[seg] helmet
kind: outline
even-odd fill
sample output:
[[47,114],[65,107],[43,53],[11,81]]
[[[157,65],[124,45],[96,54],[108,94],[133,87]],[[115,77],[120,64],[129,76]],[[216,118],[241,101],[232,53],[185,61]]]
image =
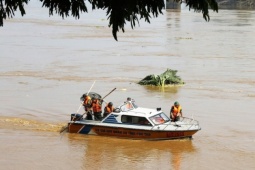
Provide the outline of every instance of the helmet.
[[179,104],[179,102],[177,100],[175,103],[174,101],[174,105],[178,106]]
[[114,104],[111,102],[109,102],[108,105],[111,106]]
[[81,101],[84,101],[87,96],[87,94],[83,94],[80,98]]
[[129,97],[128,96],[127,101],[131,101],[131,98]]

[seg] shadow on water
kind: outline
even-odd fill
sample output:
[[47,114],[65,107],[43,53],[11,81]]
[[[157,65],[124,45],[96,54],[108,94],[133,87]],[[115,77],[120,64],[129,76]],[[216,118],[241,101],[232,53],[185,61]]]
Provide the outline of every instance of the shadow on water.
[[184,154],[196,152],[197,149],[192,145],[192,140],[188,139],[175,140],[157,141],[138,140],[124,139],[115,138],[89,135],[67,134],[68,140],[70,145],[74,145],[80,150],[84,150],[84,157],[82,160],[83,167],[93,167],[96,169],[116,169],[120,167],[115,167],[114,161],[119,163],[115,165],[122,165],[122,169],[129,169],[131,164],[133,169],[142,168],[142,170],[145,166],[150,169],[161,169],[165,167],[172,167],[175,169],[180,169],[180,165],[182,161]]

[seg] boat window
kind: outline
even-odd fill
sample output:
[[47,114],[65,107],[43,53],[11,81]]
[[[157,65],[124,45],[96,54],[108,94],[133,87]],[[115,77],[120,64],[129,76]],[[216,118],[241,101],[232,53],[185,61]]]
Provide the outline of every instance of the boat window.
[[148,119],[144,117],[132,116],[126,115],[122,115],[121,119],[122,123],[133,124],[140,125],[144,125],[151,126],[151,123],[147,120]]
[[162,112],[160,115],[166,122],[170,121],[170,120],[165,113]]
[[150,120],[155,124],[162,124],[167,122],[171,120],[165,115],[166,114],[162,112],[154,116],[150,117]]

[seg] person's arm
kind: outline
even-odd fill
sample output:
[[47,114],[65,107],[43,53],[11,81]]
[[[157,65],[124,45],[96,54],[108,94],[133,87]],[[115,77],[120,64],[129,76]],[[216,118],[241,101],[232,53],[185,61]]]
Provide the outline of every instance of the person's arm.
[[85,106],[85,98],[82,103],[83,106]]
[[89,100],[88,103],[88,107],[92,107],[93,103],[92,100]]
[[170,114],[170,118],[173,118],[173,107],[171,107]]
[[108,113],[107,108],[106,106],[104,109],[104,113]]

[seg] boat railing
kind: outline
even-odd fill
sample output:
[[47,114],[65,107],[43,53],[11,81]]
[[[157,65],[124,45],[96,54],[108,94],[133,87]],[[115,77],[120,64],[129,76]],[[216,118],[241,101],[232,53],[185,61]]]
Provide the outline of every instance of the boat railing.
[[120,112],[123,111],[121,112],[126,112],[134,109],[138,107],[134,102],[135,101],[126,101],[128,102],[123,102],[125,103],[116,108],[120,110]]
[[180,120],[178,121],[182,122],[192,124],[190,123],[194,124],[199,125],[199,122],[196,120],[192,118],[184,117],[180,117]]
[[[196,120],[189,118],[185,117],[181,117],[179,121],[175,122],[169,122],[169,124],[160,124],[161,126],[164,125],[166,126],[162,129],[165,130],[168,126],[172,125],[171,126],[173,125],[176,126],[175,130],[179,130],[177,129],[183,126],[187,126],[188,128],[188,130],[192,128],[194,126],[199,126],[199,122]],[[181,124],[177,122],[182,122]],[[156,127],[155,126],[153,127],[152,128],[152,129]],[[159,126],[158,124],[157,126]]]

